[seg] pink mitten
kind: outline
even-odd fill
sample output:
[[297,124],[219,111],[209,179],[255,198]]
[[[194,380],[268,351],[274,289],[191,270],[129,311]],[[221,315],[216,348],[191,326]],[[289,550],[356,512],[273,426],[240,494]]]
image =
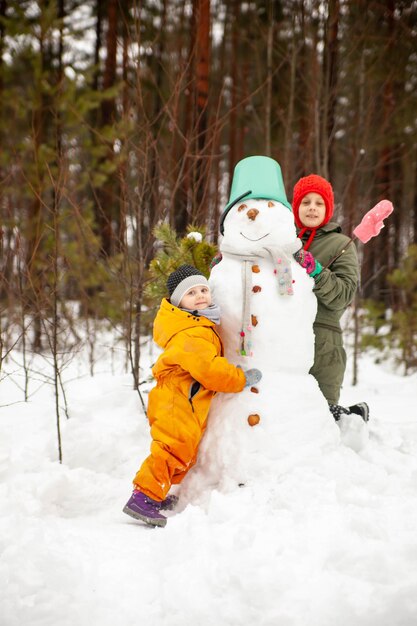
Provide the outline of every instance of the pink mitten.
[[379,234],[380,230],[384,225],[383,220],[391,214],[393,210],[393,206],[391,202],[387,200],[382,200],[369,211],[366,213],[361,222],[353,231],[353,235],[357,237],[362,243],[366,243],[373,237]]
[[308,274],[312,277],[318,276],[321,272],[323,268],[319,261],[315,259],[313,255],[308,251],[302,249],[293,254],[294,258],[302,267],[306,269],[307,274]]

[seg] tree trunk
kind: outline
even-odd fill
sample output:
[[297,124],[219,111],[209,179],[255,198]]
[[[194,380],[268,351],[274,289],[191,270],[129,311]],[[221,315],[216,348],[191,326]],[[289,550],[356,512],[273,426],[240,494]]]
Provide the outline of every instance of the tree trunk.
[[325,132],[323,147],[324,151],[323,164],[325,177],[332,181],[334,176],[333,157],[332,150],[334,141],[335,129],[337,94],[338,64],[338,35],[340,11],[340,0],[330,0],[328,4],[328,12],[324,77],[325,81],[324,100],[325,112],[324,116]]
[[[127,247],[126,236],[126,223],[128,212],[129,202],[128,179],[128,159],[126,155],[120,162],[119,169],[120,192],[116,242],[118,252],[125,252]],[[128,8],[125,4],[123,18],[123,35],[122,44],[123,48],[122,55],[122,78],[123,82],[122,99],[122,119],[127,122],[129,116],[130,108],[128,84],[128,53],[129,35]],[[126,154],[126,138],[122,137],[122,152]]]
[[314,146],[313,142],[315,121],[315,105],[318,79],[317,72],[316,53],[315,48],[309,50],[307,42],[310,38],[310,28],[308,19],[305,14],[305,0],[302,1],[300,17],[301,25],[301,46],[299,68],[297,84],[298,98],[300,102],[300,133],[299,131],[297,174],[301,176],[309,174],[316,169],[313,165],[314,157]]
[[[159,215],[157,209],[160,205],[160,169],[159,136],[161,125],[161,112],[163,105],[163,101],[161,96],[163,85],[163,64],[165,52],[166,40],[167,0],[163,0],[162,4],[161,21],[161,26],[157,42],[155,46],[154,65],[154,77],[155,87],[153,92],[152,107],[149,130],[150,136],[150,141],[147,154],[148,160],[147,185],[147,192],[145,196],[145,208],[148,219],[148,232],[144,234],[146,240],[152,237],[152,232]],[[145,261],[149,262],[150,258]]]
[[97,92],[99,89],[100,65],[100,55],[102,43],[102,28],[103,16],[102,12],[103,4],[102,0],[96,0],[96,21],[95,36],[94,59],[94,71],[93,71],[91,87],[94,92]]
[[[283,171],[284,180],[288,179],[291,180],[294,178],[292,160],[292,141],[294,129],[294,112],[295,92],[297,57],[297,51],[295,38],[293,36],[292,41],[290,67],[290,76],[289,91],[288,110],[284,134],[284,148]],[[293,29],[296,23],[293,20]]]
[[217,105],[214,144],[214,170],[213,174],[214,184],[213,217],[210,223],[212,230],[209,234],[213,242],[217,244],[219,232],[220,213],[223,208],[220,202],[220,191],[222,172],[220,151],[222,128],[219,118],[222,110],[223,92],[223,83],[225,72],[227,48],[228,42],[227,31],[229,23],[230,9],[230,4],[226,3],[223,27],[223,36],[221,44],[219,48],[219,70],[218,74],[219,86],[218,90],[219,98]]
[[238,47],[239,35],[238,30],[240,7],[238,0],[232,0],[232,22],[231,45],[230,55],[231,61],[231,67],[230,71],[231,77],[231,106],[229,116],[229,187],[233,178],[233,173],[237,158],[237,99],[238,77]]
[[[374,282],[373,297],[378,300],[384,301],[387,307],[391,305],[389,296],[390,290],[387,284],[386,277],[387,272],[391,269],[390,246],[390,227],[385,227],[381,232],[375,241],[374,246],[376,252],[375,257],[376,266],[373,272],[377,272],[383,267],[385,271],[379,271],[378,277]],[[393,158],[390,144],[385,141],[379,155],[379,161],[376,178],[377,184],[377,193],[379,199],[388,198],[392,198],[392,185],[391,166]],[[381,130],[381,135],[388,132],[390,127],[395,107],[395,101],[392,75],[389,74],[384,85],[382,108],[383,106],[383,116]],[[388,0],[388,20],[387,24],[388,34],[388,43],[386,53],[388,59],[394,51],[395,43],[394,0]]]
[[[184,107],[181,112],[181,106],[178,107],[178,123],[181,115],[183,120],[181,124],[179,122],[179,134],[181,138],[175,148],[174,154],[179,165],[175,170],[177,174],[173,196],[171,215],[171,222],[179,235],[185,234],[188,221],[188,208],[191,191],[191,174],[192,162],[191,160],[192,130],[194,123],[194,118],[195,104],[194,99],[195,91],[194,87],[195,73],[194,66],[195,62],[196,40],[196,25],[195,21],[196,15],[194,7],[190,17],[189,32],[189,39],[187,57],[187,65],[185,73],[184,102]],[[185,13],[183,12],[182,18],[185,22]]]
[[210,57],[210,0],[198,0],[196,7],[197,12],[196,19],[197,26],[196,53],[196,104],[197,108],[196,131],[196,155],[193,199],[194,203],[191,213],[193,223],[201,225],[206,223],[208,214],[207,195],[209,184],[210,160],[206,154],[206,146],[209,111],[208,105],[209,101],[209,79]]
[[414,173],[414,179],[413,183],[414,187],[413,200],[411,206],[413,207],[412,218],[412,232],[411,243],[417,244],[417,145],[413,151]]
[[[115,176],[108,174],[106,182],[96,191],[95,213],[101,245],[101,254],[106,257],[113,255],[115,240],[112,223],[114,212],[118,213],[117,192],[118,184]],[[107,17],[108,27],[106,41],[106,56],[102,87],[104,91],[114,86],[116,81],[117,32],[118,28],[118,0],[108,0]],[[110,126],[114,123],[116,110],[114,97],[105,97],[101,104],[101,117],[100,124],[101,128]],[[111,142],[106,142],[107,150],[102,162],[114,160],[113,146]]]
[[273,68],[272,64],[273,52],[274,26],[273,3],[269,1],[268,12],[267,45],[266,54],[266,90],[265,113],[265,156],[271,156],[271,122],[272,100],[272,86]]
[[36,166],[36,171],[33,183],[33,198],[29,206],[26,241],[27,241],[26,267],[27,277],[26,301],[23,305],[31,312],[33,320],[33,335],[32,346],[34,351],[39,352],[42,348],[42,320],[44,304],[44,274],[42,270],[43,255],[44,219],[42,208],[42,201],[44,181],[43,165],[40,154],[41,146],[45,139],[45,97],[42,83],[45,61],[45,49],[44,34],[42,30],[39,40],[39,60],[40,66],[38,74],[39,80],[36,87],[37,105],[33,112],[32,122],[33,142],[33,159]]
[[[3,210],[4,205],[2,188],[0,185],[0,262],[4,265],[0,267],[0,300],[6,293],[6,283],[8,279],[8,274],[7,269],[9,269],[10,263],[8,263],[10,257],[9,252],[10,246],[4,247],[4,240],[11,235],[8,230],[3,230],[3,225],[5,221]],[[3,57],[5,34],[5,29],[4,20],[6,12],[6,0],[0,0],[0,145],[3,145],[3,93],[4,85],[3,76],[4,68]],[[3,180],[3,170],[0,166],[0,180]],[[1,327],[0,329],[0,342],[1,340]],[[1,359],[1,350],[0,357]],[[0,323],[1,326],[1,318]]]

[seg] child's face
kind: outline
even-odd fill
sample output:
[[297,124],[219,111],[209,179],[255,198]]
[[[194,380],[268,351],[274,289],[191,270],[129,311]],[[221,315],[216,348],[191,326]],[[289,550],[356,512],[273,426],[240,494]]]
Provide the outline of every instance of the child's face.
[[323,199],[321,195],[314,192],[310,192],[303,197],[299,207],[299,218],[303,225],[310,228],[316,228],[322,223],[325,217],[326,207]]
[[200,286],[192,287],[183,297],[179,304],[179,308],[184,308],[192,310],[201,310],[206,308],[211,305],[211,293],[209,288],[205,284]]

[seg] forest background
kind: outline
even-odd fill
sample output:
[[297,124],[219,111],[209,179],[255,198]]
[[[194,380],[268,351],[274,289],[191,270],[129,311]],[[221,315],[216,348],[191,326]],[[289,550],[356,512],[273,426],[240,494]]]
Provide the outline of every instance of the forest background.
[[[176,263],[192,261],[205,271],[216,249],[219,217],[227,200],[233,168],[241,158],[255,154],[269,155],[280,162],[289,199],[298,177],[314,172],[331,179],[335,192],[336,218],[349,234],[367,210],[383,197],[391,200],[396,208],[378,237],[358,247],[362,267],[361,288],[354,307],[355,353],[370,344],[382,351],[394,351],[405,374],[417,369],[417,2],[394,0],[265,0],[241,2],[234,0],[43,0],[0,0],[0,380],[16,367],[14,352],[22,353],[27,398],[30,353],[42,353],[52,360],[57,398],[65,392],[60,375],[70,356],[87,346],[93,374],[97,333],[110,326],[112,349],[123,349],[136,389],[140,382],[141,341],[147,337],[158,300],[158,286]],[[191,230],[203,233],[203,241],[185,236]]]

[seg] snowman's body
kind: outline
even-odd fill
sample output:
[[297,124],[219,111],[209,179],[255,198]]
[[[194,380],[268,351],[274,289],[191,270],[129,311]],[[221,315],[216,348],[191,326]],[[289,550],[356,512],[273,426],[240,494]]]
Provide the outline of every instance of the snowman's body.
[[[225,232],[220,248],[223,258],[213,269],[210,278],[213,300],[221,309],[221,325],[219,329],[225,348],[225,355],[230,361],[244,369],[257,368],[262,371],[262,380],[255,386],[237,394],[220,394],[214,399],[210,412],[207,432],[200,451],[199,463],[193,474],[193,482],[205,476],[206,482],[221,488],[228,488],[258,480],[276,480],[279,472],[293,458],[300,458],[300,449],[320,454],[325,447],[332,446],[339,440],[339,432],[330,415],[327,404],[314,378],[308,373],[314,358],[314,343],[313,326],[317,305],[313,289],[314,281],[294,260],[292,255],[299,246],[291,212],[282,204],[265,200],[249,200],[233,207],[225,220]],[[250,325],[241,325],[245,299],[250,311]],[[249,415],[259,416],[259,424],[250,427],[248,420]],[[244,280],[246,260],[251,270]],[[285,278],[286,284],[279,289],[279,279]],[[243,332],[247,343],[243,347]]]

